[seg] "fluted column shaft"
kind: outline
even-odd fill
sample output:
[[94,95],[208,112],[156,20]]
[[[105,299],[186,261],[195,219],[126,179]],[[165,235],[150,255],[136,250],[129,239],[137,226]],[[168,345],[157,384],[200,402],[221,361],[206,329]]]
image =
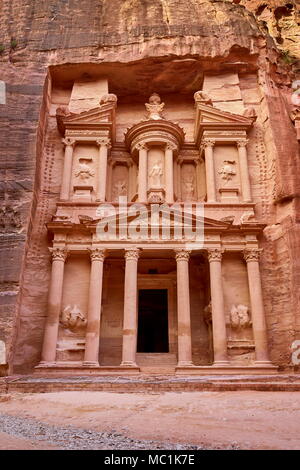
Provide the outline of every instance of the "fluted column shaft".
[[106,198],[107,173],[108,150],[110,147],[110,139],[106,138],[96,140],[99,147],[99,152],[98,175],[98,183],[96,199],[101,202],[105,202]]
[[103,275],[103,268],[105,257],[105,250],[97,248],[90,249],[91,267],[89,291],[88,316],[87,321],[86,337],[84,361],[84,365],[95,366],[99,366],[99,349],[100,333],[101,315],[102,297]]
[[62,181],[61,187],[60,198],[62,200],[69,200],[70,194],[70,188],[72,172],[73,160],[73,151],[75,143],[75,140],[70,138],[66,138],[62,140],[65,145],[65,150]]
[[266,363],[270,364],[268,349],[267,330],[264,308],[259,263],[260,250],[254,249],[245,249],[244,255],[247,265],[249,288],[251,307],[251,311],[253,327],[253,333],[255,345],[256,357],[256,363]]
[[190,251],[180,249],[176,250],[175,249],[177,266],[177,298],[178,320],[178,367],[191,366],[192,365],[192,354],[191,331],[190,299],[189,284],[189,263]]
[[227,345],[226,322],[224,304],[224,300],[222,276],[222,251],[219,249],[208,250],[208,256],[210,271],[211,300],[212,314],[213,349],[214,351],[214,365],[219,366],[228,364]]
[[64,271],[65,261],[67,257],[67,250],[64,248],[51,248],[50,250],[52,254],[52,266],[48,300],[48,313],[45,328],[42,355],[41,359],[42,363],[51,363],[55,362],[56,356],[56,352],[60,315],[61,314]]
[[148,149],[146,145],[144,144],[139,144],[137,148],[138,148],[139,152],[139,159],[138,182],[138,202],[145,203],[147,202],[147,189],[148,183],[147,185],[148,175]]
[[137,310],[137,272],[139,253],[139,249],[125,249],[125,275],[124,298],[124,307],[123,330],[123,340],[122,361],[121,365],[126,366],[136,367],[137,334],[137,325],[138,321]]
[[176,148],[175,146],[168,144],[167,143],[165,150],[165,178],[166,198],[166,202],[169,204],[173,204],[174,200],[174,176],[173,172],[174,168],[173,161],[173,152]]
[[241,179],[241,183],[243,202],[251,202],[252,198],[251,193],[251,187],[249,173],[248,162],[247,151],[246,147],[248,142],[247,140],[243,140],[238,142],[237,143],[239,155],[239,162]]
[[206,140],[203,144],[205,151],[205,164],[206,174],[207,196],[207,202],[216,202],[216,190],[215,175],[214,154],[213,150],[215,142],[210,140]]

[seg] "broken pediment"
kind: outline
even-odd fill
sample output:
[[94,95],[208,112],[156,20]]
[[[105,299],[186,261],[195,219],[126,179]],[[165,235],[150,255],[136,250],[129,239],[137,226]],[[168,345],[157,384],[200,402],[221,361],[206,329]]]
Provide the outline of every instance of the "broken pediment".
[[232,132],[232,138],[234,137],[234,133],[243,131],[246,132],[252,127],[256,119],[255,115],[249,112],[245,115],[234,114],[227,111],[224,111],[214,107],[213,106],[202,101],[196,101],[196,107],[195,130],[194,132],[196,145],[200,145],[203,134],[206,131],[219,131]]
[[[70,131],[73,133],[80,130],[80,131],[84,130],[99,131],[108,130],[111,134],[115,135],[115,113],[117,98],[113,95],[107,95],[107,100],[101,100],[101,104],[96,108],[76,114],[68,112],[67,108],[58,108],[56,115],[58,128],[62,135],[64,135]],[[114,97],[114,99],[109,99],[109,97]]]

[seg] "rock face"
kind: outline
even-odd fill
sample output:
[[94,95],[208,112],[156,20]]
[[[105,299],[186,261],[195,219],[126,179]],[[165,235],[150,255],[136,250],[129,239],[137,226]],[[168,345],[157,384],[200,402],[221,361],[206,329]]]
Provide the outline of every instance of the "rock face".
[[[7,359],[11,371],[28,372],[39,362],[46,312],[49,277],[49,257],[46,224],[53,216],[60,189],[61,166],[57,165],[57,154],[63,157],[55,117],[57,108],[69,105],[75,82],[96,80],[101,90],[101,76],[110,76],[109,92],[116,94],[124,105],[135,101],[135,95],[148,96],[155,90],[163,96],[168,94],[190,96],[202,89],[212,95],[214,105],[225,111],[240,114],[248,108],[255,108],[257,121],[252,132],[249,162],[257,220],[268,225],[260,242],[264,250],[261,263],[264,297],[271,357],[274,363],[284,367],[291,367],[291,343],[300,337],[300,185],[299,145],[295,127],[298,121],[290,117],[295,108],[291,101],[293,76],[289,56],[283,57],[268,34],[244,6],[253,11],[261,21],[265,21],[278,46],[286,48],[294,57],[299,53],[295,39],[299,33],[298,16],[295,2],[268,2],[267,6],[255,1],[230,2],[217,0],[109,0],[37,1],[3,0],[0,53],[0,130],[1,162],[0,225],[1,287],[0,340],[5,342]],[[73,111],[79,110],[82,94],[73,95]],[[126,131],[125,113],[119,129]]]

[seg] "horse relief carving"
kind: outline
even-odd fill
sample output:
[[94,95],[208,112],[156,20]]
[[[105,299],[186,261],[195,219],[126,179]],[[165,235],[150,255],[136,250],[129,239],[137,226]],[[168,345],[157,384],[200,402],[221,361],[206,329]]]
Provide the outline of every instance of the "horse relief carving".
[[75,305],[72,307],[69,305],[63,309],[61,316],[61,319],[60,323],[64,328],[76,333],[81,332],[86,327],[87,323],[86,317],[85,316],[78,307],[79,306]]

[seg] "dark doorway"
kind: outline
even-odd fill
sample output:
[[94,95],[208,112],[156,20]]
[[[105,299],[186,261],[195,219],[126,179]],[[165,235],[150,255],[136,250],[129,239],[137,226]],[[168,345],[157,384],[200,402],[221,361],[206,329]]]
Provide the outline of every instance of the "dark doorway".
[[137,352],[146,353],[169,353],[168,328],[168,290],[148,289],[141,289],[139,292],[138,317],[138,337]]

